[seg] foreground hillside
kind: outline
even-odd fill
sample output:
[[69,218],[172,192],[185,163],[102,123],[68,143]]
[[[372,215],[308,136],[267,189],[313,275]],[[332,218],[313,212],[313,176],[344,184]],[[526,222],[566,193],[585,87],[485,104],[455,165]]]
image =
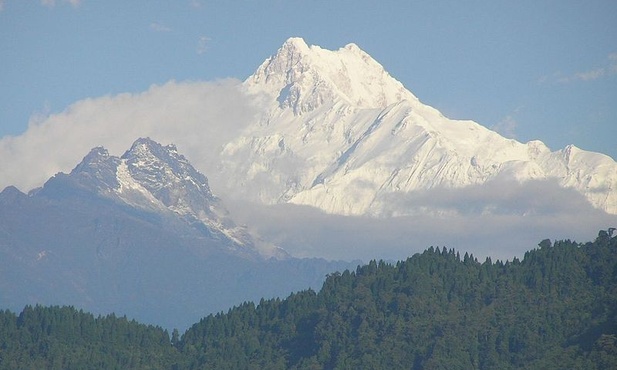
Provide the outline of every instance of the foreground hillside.
[[431,248],[395,265],[372,262],[351,272],[330,275],[319,293],[310,290],[292,295],[284,300],[263,300],[258,304],[246,303],[223,314],[208,316],[193,326],[180,338],[161,329],[110,316],[99,318],[68,308],[27,307],[19,316],[7,311],[0,313],[0,368],[8,369],[17,364],[22,368],[162,368],[195,369],[287,368],[314,369],[404,368],[409,369],[501,369],[535,368],[602,369],[614,368],[617,363],[617,238],[602,230],[595,241],[584,244],[567,241],[543,241],[521,260],[480,263],[472,256],[445,249]]
[[352,273],[330,276],[319,293],[307,292],[294,295],[283,301],[264,301],[257,307],[247,304],[232,310],[228,314],[208,317],[188,330],[179,347],[194,368],[346,368],[483,369],[534,368],[605,369],[610,364],[617,365],[617,239],[602,231],[596,242],[581,246],[568,240],[551,245],[548,241],[541,242],[539,249],[527,253],[522,261],[478,263],[472,256],[460,256],[452,250],[430,249],[394,266],[372,262]]

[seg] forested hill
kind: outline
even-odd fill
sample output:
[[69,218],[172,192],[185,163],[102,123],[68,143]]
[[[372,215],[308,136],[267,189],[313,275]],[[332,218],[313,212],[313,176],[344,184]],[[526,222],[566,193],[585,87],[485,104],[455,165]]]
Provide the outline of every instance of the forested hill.
[[70,307],[57,307],[27,306],[18,316],[8,311],[0,311],[0,369],[40,370],[47,369],[119,369],[170,369],[178,361],[177,352],[170,344],[169,334],[161,328],[142,324],[112,315],[97,317]]
[[[395,265],[374,261],[353,271],[329,275],[320,292],[304,291],[284,299],[262,300],[259,304],[245,303],[222,314],[208,316],[193,326],[180,338],[160,329],[135,323],[114,316],[99,318],[68,308],[27,307],[20,315],[0,311],[0,368],[51,368],[274,369],[617,369],[617,238],[602,230],[593,243],[580,244],[569,241],[542,241],[537,248],[526,253],[523,259],[506,262],[487,260],[481,264],[472,256],[451,250],[431,248]],[[88,366],[88,358],[99,362]]]

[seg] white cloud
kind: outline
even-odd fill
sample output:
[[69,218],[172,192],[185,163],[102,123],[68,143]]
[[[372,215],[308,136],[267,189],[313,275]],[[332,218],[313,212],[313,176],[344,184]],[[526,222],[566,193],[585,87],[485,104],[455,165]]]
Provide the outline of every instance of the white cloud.
[[350,217],[325,214],[309,207],[292,205],[264,206],[242,203],[229,203],[232,215],[241,223],[245,223],[265,239],[273,241],[295,256],[350,260],[360,259],[366,262],[371,259],[401,260],[432,246],[454,248],[462,254],[469,252],[481,260],[489,256],[493,259],[510,260],[514,257],[522,257],[525,252],[535,247],[543,239],[569,239],[582,242],[594,239],[599,229],[604,229],[617,224],[617,216],[607,214],[592,207],[582,196],[573,190],[560,188],[554,181],[531,181],[524,184],[512,182],[497,182],[483,186],[476,186],[460,189],[437,189],[400,196],[400,201],[411,207],[421,208],[426,207],[446,211],[447,215],[421,215],[380,219],[365,217]]
[[617,52],[613,53],[611,53],[608,58],[609,58],[610,64],[608,68],[609,75],[610,74],[617,74]]
[[[51,7],[55,7],[57,3],[56,0],[41,0],[41,4],[44,6]],[[81,4],[81,0],[64,0],[61,2],[66,3],[67,3],[73,6],[73,7],[77,7]]]
[[244,95],[239,90],[239,80],[225,80],[218,82],[169,82],[161,86],[153,86],[147,91],[137,94],[122,94],[78,101],[70,106],[63,112],[50,115],[37,115],[31,119],[28,130],[22,135],[15,137],[6,136],[0,140],[0,190],[9,185],[14,185],[24,191],[37,187],[57,172],[69,172],[94,146],[105,146],[112,154],[121,155],[136,138],[148,136],[164,144],[174,143],[206,176],[210,167],[215,161],[220,146],[236,135],[239,128],[251,121],[253,111]]
[[208,49],[208,44],[211,39],[209,37],[205,36],[201,36],[198,41],[197,48],[196,50],[197,54],[204,54]]
[[491,129],[497,132],[503,136],[512,139],[516,139],[517,135],[516,134],[516,130],[518,126],[516,119],[512,115],[508,115],[496,124],[490,127]]
[[203,6],[201,2],[202,1],[195,0],[191,0],[190,2],[190,6],[193,8],[198,9],[202,7]]
[[569,78],[573,80],[590,81],[595,80],[605,76],[606,72],[606,68],[599,68],[597,69],[578,73],[571,77]]
[[150,25],[150,29],[153,31],[158,32],[171,32],[172,30],[171,28],[160,23],[156,22],[152,22]]
[[567,76],[563,76],[560,74],[555,75],[557,82],[566,83],[577,81],[582,81],[584,82],[597,80],[602,78],[606,78],[617,74],[617,53],[612,53],[608,55],[605,65],[597,68],[575,73],[571,75]]

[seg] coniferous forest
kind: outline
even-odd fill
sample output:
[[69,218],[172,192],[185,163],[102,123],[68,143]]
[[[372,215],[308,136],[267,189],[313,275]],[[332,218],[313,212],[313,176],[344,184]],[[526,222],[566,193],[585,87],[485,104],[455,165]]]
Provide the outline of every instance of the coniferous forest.
[[352,271],[330,274],[319,292],[308,290],[293,294],[285,299],[261,300],[258,304],[245,303],[224,313],[208,316],[192,326],[182,335],[113,315],[97,317],[70,307],[27,306],[20,314],[0,310],[0,369],[617,369],[617,238],[611,231],[600,231],[595,241],[582,244],[570,241],[543,241],[520,260],[479,262],[474,256],[443,248],[432,248],[396,264],[373,261]]

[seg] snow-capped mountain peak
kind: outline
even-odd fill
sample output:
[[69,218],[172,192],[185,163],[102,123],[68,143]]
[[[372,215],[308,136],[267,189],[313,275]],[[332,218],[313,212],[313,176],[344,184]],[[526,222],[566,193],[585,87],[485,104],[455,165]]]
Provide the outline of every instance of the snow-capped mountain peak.
[[252,76],[245,81],[245,85],[249,91],[254,93],[265,92],[276,99],[276,106],[281,109],[291,109],[296,116],[316,110],[323,105],[331,105],[341,101],[359,109],[383,108],[403,100],[417,101],[416,97],[403,87],[403,85],[388,74],[383,67],[355,44],[349,44],[339,50],[331,51],[313,45],[309,46],[300,38],[289,38],[275,55],[265,61]]
[[411,210],[395,200],[419,190],[438,188],[460,188],[472,185],[481,185],[493,180],[519,181],[554,179],[560,186],[576,189],[596,207],[617,214],[617,164],[607,156],[578,149],[573,146],[553,152],[540,141],[525,143],[506,138],[475,122],[448,119],[437,110],[422,103],[399,82],[390,76],[380,64],[354,44],[332,51],[308,45],[300,38],[291,38],[243,83],[247,91],[257,97],[256,104],[262,104],[262,116],[241,135],[223,147],[220,170],[230,192],[252,200],[269,204],[287,202],[317,207],[329,213],[380,216],[410,214]]

